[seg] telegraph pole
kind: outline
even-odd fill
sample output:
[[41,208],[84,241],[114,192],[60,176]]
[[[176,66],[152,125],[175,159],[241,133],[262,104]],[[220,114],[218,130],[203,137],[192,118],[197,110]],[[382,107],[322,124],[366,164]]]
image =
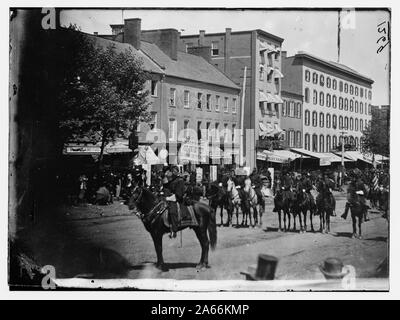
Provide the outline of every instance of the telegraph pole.
[[344,135],[348,132],[344,131],[340,131],[341,137],[342,137],[341,150],[341,170],[340,181],[340,185],[341,187],[343,183],[344,167],[344,151],[345,153],[344,144]]
[[245,66],[244,69],[243,85],[242,90],[242,99],[241,103],[240,120],[241,125],[240,126],[240,157],[239,162],[240,167],[244,166],[243,165],[244,142],[243,140],[244,136],[244,127],[243,129],[244,123],[244,112],[245,96],[246,82],[247,66]]

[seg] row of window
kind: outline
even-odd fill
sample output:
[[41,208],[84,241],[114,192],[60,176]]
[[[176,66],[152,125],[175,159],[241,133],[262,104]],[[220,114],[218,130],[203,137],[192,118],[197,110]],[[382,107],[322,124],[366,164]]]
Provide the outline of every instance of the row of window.
[[[339,101],[339,110],[343,110],[363,114],[363,113],[367,114],[371,114],[371,104],[363,103],[363,102],[351,99],[340,97],[337,99],[336,95],[332,95],[328,93],[326,94],[321,91],[318,95],[318,90],[313,90],[313,104],[316,105],[319,103],[320,107],[325,105],[328,107],[336,108]],[[309,88],[305,88],[304,96],[305,98],[305,102],[310,103],[310,92]]]
[[288,101],[284,101],[284,103],[282,109],[282,116],[285,117],[289,117],[301,119],[302,110],[302,106],[300,102]]
[[333,149],[335,149],[342,144],[343,139],[345,144],[350,144],[354,146],[358,149],[362,143],[362,140],[357,137],[350,136],[346,136],[342,137],[342,136],[337,137],[336,135],[331,135],[333,136],[327,135],[326,136],[322,135],[313,134],[312,137],[310,134],[306,133],[304,137],[304,149],[315,152],[329,152]]
[[[189,127],[190,120],[184,118],[182,127],[183,131],[179,132],[179,137],[178,135],[177,120],[174,118],[169,118],[169,141],[175,141],[185,139],[189,136],[196,139],[203,139],[207,140],[210,139],[214,139],[218,140],[223,138],[224,142],[228,142],[231,137],[232,141],[236,141],[237,136],[236,133],[236,125],[234,122],[231,129],[228,123],[224,123],[223,128],[220,127],[220,123],[216,122],[214,125],[208,121],[204,122],[205,124],[205,128],[202,121],[197,121],[197,126],[196,131],[192,128]],[[195,132],[198,135],[196,137],[192,137]]]
[[[315,110],[312,114],[312,126],[317,128],[319,119],[319,128],[325,128],[323,127],[337,129],[337,125],[340,130],[344,129],[352,131],[358,131],[362,132],[364,129],[364,125],[367,126],[368,124],[367,120],[363,121],[363,119],[354,118],[345,116],[345,117],[341,116],[337,117],[338,116],[334,114],[332,117],[329,113],[325,115],[324,113],[320,112],[318,118],[318,114]],[[306,109],[305,114],[305,125],[310,127],[310,111]],[[337,118],[339,120],[337,123]]]
[[292,130],[286,131],[288,130],[284,130],[284,136],[288,147],[296,148],[300,148],[302,147],[302,143],[301,138],[302,140],[302,135],[301,131],[296,131]]
[[[372,92],[366,88],[359,87],[355,85],[339,80],[339,92],[349,93],[352,95],[368,98],[370,101],[372,98]],[[327,89],[332,87],[333,90],[337,90],[337,80],[335,79],[332,80],[330,77],[326,77],[326,83],[325,78],[323,74],[318,75],[317,72],[312,72],[312,84],[318,84],[322,87],[326,85]],[[311,79],[311,74],[310,70],[305,70],[305,81],[310,83]]]
[[[218,95],[214,97],[210,94],[205,94],[201,92],[197,92],[194,102],[195,105],[198,110],[202,110],[204,108],[209,111],[213,110],[219,112],[221,107],[223,107],[223,111],[227,113],[229,112],[229,97],[222,97]],[[193,102],[191,92],[188,90],[184,90],[183,96],[177,96],[177,90],[174,88],[170,88],[169,105],[172,107],[178,106],[177,105],[178,100],[181,106],[182,104],[184,108],[190,108],[191,103]],[[236,115],[237,112],[237,98],[232,98],[231,105],[231,112]],[[221,106],[222,100],[223,102],[223,106]]]

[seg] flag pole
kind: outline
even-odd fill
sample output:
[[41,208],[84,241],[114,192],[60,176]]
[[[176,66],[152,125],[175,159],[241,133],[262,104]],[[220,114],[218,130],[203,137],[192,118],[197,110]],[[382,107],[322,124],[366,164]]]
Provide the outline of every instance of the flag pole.
[[340,45],[341,29],[341,16],[340,14],[341,12],[339,8],[338,13],[338,24],[337,41],[337,47],[338,53],[337,62],[340,63]]

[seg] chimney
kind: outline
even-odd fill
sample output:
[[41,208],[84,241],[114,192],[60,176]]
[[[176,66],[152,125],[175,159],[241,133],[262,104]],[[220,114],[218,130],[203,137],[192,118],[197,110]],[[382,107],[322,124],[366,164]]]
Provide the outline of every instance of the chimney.
[[205,30],[200,30],[199,33],[199,38],[198,42],[199,46],[200,47],[204,46]]
[[141,19],[139,18],[133,18],[131,19],[125,19],[124,30],[124,43],[128,43],[135,47],[138,51],[140,49],[141,35]]
[[281,51],[281,54],[282,60],[287,58],[287,51]]
[[98,32],[94,32],[94,35],[97,36],[98,36]]
[[176,29],[162,29],[160,30],[147,30],[142,32],[142,40],[145,41],[156,44],[159,48],[173,60],[177,60],[179,33]]
[[211,47],[209,46],[203,46],[201,47],[189,47],[188,49],[188,53],[194,55],[200,56],[204,58],[207,62],[211,63]]
[[232,29],[230,28],[226,28],[225,31],[225,39],[224,58],[225,58],[224,71],[225,74],[230,75],[231,67],[230,55],[231,53],[231,33]]

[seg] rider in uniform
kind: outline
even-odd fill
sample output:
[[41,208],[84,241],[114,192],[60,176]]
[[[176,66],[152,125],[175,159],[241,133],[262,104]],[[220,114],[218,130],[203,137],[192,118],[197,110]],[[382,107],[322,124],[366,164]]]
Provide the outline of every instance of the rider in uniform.
[[261,190],[263,183],[261,177],[257,171],[257,170],[258,169],[254,168],[252,173],[249,175],[252,185],[254,185],[254,189],[260,204],[263,209],[265,208],[265,203],[264,198],[262,195]]
[[355,205],[358,200],[363,207],[364,213],[364,217],[365,221],[369,220],[367,216],[367,210],[368,206],[366,204],[365,196],[367,193],[366,188],[361,178],[356,175],[354,175],[352,180],[348,187],[347,192],[347,200],[344,213],[341,217],[346,220],[348,214],[349,208]]
[[171,232],[170,237],[175,239],[178,228],[178,207],[177,203],[182,204],[184,199],[185,185],[184,180],[180,177],[179,173],[179,169],[176,165],[171,168],[171,171],[167,170],[166,175],[168,181],[164,187],[166,198],[167,203],[168,201],[169,209],[169,213],[171,224]]
[[[281,178],[280,181],[280,186],[281,184],[280,190],[276,190],[276,193],[285,193],[290,192],[293,185],[293,181],[291,176],[290,176],[289,172],[282,172]],[[275,206],[273,210],[273,212],[277,212],[276,206],[275,199],[274,200]]]

